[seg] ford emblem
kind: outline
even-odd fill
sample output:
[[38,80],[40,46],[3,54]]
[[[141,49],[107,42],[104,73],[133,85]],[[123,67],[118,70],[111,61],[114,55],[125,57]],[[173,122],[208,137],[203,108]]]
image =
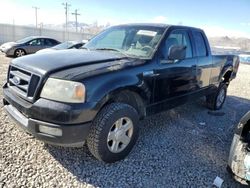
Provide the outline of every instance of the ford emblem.
[[15,85],[19,85],[21,81],[19,77],[15,76],[13,77],[13,81]]

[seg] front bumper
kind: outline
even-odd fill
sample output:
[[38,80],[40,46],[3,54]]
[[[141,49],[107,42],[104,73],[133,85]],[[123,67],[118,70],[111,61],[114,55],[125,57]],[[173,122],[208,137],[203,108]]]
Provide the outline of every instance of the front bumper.
[[92,103],[88,102],[84,103],[74,104],[65,103],[53,101],[41,98],[37,100],[33,103],[28,102],[13,92],[11,88],[9,88],[6,83],[3,88],[3,95],[4,99],[3,100],[4,104],[10,104],[16,108],[20,112],[28,118],[30,118],[55,124],[80,124],[92,121],[96,115],[99,110],[95,108],[97,103]]
[[248,137],[248,135],[250,131],[249,123],[250,119],[250,111],[249,111],[242,117],[240,121],[236,127],[234,137],[232,142],[229,156],[228,167],[229,172],[231,172],[236,180],[243,184],[245,184],[250,185],[250,143]]
[[[12,92],[10,88],[8,88],[6,84],[3,89],[3,93],[4,99],[3,98],[4,107],[7,113],[26,131],[30,133],[40,140],[51,144],[65,146],[78,146],[83,144],[86,139],[88,135],[91,123],[95,116],[98,110],[94,110],[95,103],[74,104],[66,104],[48,100],[44,99],[38,99],[35,103],[30,103],[26,101]],[[39,127],[43,126],[53,130],[58,130],[62,133],[60,135],[44,133]]]
[[[82,146],[84,143],[86,138],[87,138],[91,124],[90,122],[88,123],[73,125],[64,125],[54,124],[25,117],[22,113],[19,112],[16,108],[11,105],[5,105],[4,108],[11,118],[17,122],[19,126],[27,132],[31,134],[38,139],[50,144],[64,146]],[[55,128],[61,130],[62,134],[61,136],[58,136],[48,133],[41,132],[39,128],[40,125],[51,128]]]
[[244,184],[248,185],[250,180],[250,169],[247,167],[245,166],[249,163],[250,165],[250,160],[249,155],[250,157],[250,152],[246,150],[247,146],[247,143],[242,142],[239,135],[237,134],[235,134],[232,142],[229,156],[228,167],[230,174],[231,172],[235,179],[235,180],[243,184]]
[[12,48],[4,48],[0,50],[2,51],[2,52],[6,54],[6,56],[13,56],[14,54],[14,49]]

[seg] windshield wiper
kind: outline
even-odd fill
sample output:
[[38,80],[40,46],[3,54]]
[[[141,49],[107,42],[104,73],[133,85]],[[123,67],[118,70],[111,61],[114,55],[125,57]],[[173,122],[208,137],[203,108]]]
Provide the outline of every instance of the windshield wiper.
[[126,56],[126,57],[129,56],[120,50],[111,48],[95,48],[95,50],[101,50],[114,51],[118,52]]

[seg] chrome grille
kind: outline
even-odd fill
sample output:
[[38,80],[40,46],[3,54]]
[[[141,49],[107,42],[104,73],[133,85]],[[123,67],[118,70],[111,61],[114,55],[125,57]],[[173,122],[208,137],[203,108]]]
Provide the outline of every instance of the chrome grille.
[[25,70],[12,66],[11,66],[9,70],[8,81],[9,87],[14,90],[14,92],[21,96],[31,100],[34,96],[36,90],[40,79],[40,77]]

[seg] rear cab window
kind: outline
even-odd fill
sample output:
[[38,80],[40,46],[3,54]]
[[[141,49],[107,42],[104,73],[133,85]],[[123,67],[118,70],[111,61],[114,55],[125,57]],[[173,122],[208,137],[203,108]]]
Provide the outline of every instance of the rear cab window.
[[200,31],[192,31],[193,36],[195,45],[196,47],[196,56],[199,57],[203,57],[208,56],[208,53],[205,41],[203,35]]

